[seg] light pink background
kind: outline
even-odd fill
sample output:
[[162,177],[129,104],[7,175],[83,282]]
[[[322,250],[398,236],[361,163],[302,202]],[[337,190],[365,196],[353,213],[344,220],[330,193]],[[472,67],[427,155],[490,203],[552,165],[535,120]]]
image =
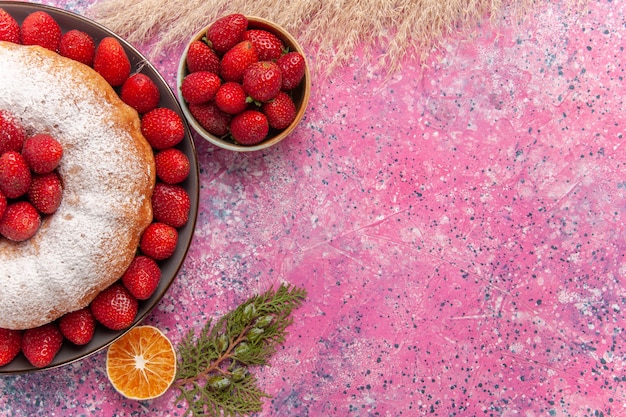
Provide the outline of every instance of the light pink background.
[[[542,2],[522,25],[507,19],[483,26],[470,35],[447,40],[444,51],[431,57],[425,70],[411,60],[385,84],[382,73],[359,56],[328,79],[314,78],[310,105],[301,126],[289,138],[267,152],[233,153],[196,140],[201,176],[200,213],[194,240],[180,275],[147,322],[161,328],[176,344],[189,328],[199,329],[208,318],[216,318],[247,298],[283,281],[307,288],[310,298],[296,313],[285,348],[278,351],[270,367],[256,370],[262,387],[273,396],[259,416],[626,416],[625,367],[626,234],[625,73],[626,7],[622,1],[591,0],[586,11],[569,15],[561,2]],[[176,390],[148,403],[127,400],[117,394],[106,379],[104,351],[76,364],[38,374],[0,377],[0,412],[4,415],[181,415],[183,410],[175,406]],[[173,88],[180,48],[153,62]],[[88,3],[58,0],[45,2],[81,13]]]

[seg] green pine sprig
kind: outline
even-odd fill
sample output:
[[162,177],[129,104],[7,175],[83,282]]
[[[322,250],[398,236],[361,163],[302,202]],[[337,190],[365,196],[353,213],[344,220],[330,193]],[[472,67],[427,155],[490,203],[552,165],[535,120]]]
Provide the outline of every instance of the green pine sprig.
[[301,305],[307,294],[306,290],[282,284],[276,291],[271,289],[262,294],[253,296],[213,324],[212,320],[208,321],[197,336],[192,328],[181,341],[177,348],[179,356],[175,386],[181,391],[176,403],[185,402],[189,405],[184,416],[233,417],[241,417],[262,410],[262,399],[272,397],[258,387],[257,378],[251,373],[250,366],[266,365],[279,346],[285,342],[286,329],[293,321],[291,314],[293,310]]

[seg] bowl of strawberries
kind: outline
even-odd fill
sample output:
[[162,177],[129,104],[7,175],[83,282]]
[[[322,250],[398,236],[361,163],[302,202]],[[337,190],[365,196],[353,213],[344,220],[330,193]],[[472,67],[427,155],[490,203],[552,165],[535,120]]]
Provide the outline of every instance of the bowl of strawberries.
[[276,24],[265,19],[236,13],[225,16],[208,25],[193,36],[186,47],[180,60],[177,77],[178,94],[183,112],[192,128],[202,137],[220,148],[236,151],[254,151],[268,148],[280,142],[294,130],[304,115],[309,100],[311,85],[309,69],[302,49],[293,36]]

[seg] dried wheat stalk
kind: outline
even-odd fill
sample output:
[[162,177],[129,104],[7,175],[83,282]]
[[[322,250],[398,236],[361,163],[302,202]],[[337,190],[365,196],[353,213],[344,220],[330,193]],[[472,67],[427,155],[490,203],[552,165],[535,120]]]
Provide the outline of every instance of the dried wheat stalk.
[[490,17],[499,16],[505,6],[515,13],[523,12],[534,0],[142,0],[129,2],[125,0],[107,0],[99,2],[86,12],[89,16],[135,44],[152,43],[152,57],[176,45],[187,42],[192,35],[213,20],[227,14],[236,12],[268,19],[277,23],[293,34],[314,59],[317,70],[328,73],[336,66],[349,62],[358,47],[362,47],[368,56],[378,59],[378,63],[392,72],[398,69],[404,58],[424,59],[446,36],[458,31],[474,27],[480,20]]

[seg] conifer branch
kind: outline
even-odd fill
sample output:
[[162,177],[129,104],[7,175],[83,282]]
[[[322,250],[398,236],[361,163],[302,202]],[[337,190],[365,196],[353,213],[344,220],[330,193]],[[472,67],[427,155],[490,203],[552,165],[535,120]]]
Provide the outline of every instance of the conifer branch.
[[261,295],[255,295],[221,318],[214,324],[210,319],[197,336],[192,328],[181,341],[178,347],[179,356],[175,386],[181,391],[176,402],[186,402],[188,406],[185,416],[232,417],[242,417],[262,410],[262,399],[271,397],[261,389],[250,368],[257,365],[266,365],[278,347],[285,342],[286,329],[293,321],[290,313],[301,305],[307,294],[306,290],[282,284],[275,292],[272,288]]

